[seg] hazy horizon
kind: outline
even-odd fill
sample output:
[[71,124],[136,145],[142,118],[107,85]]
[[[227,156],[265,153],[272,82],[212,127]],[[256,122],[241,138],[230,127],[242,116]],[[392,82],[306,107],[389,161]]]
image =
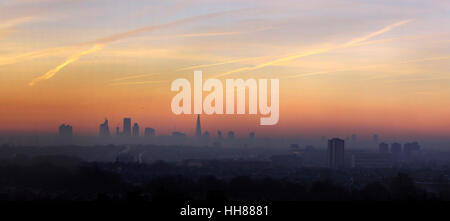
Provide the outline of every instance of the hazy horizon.
[[299,135],[307,137],[336,136],[344,138],[353,134],[370,139],[374,133],[389,139],[447,141],[450,130],[450,61],[449,20],[450,3],[446,1],[336,1],[330,0],[312,1],[206,1],[202,0],[161,2],[141,0],[130,2],[100,0],[96,1],[50,0],[40,1],[0,1],[0,134],[56,134],[58,126],[65,122],[73,126],[75,135],[97,135],[99,125],[107,117],[112,134],[122,123],[123,117],[130,117],[142,127],[153,127],[160,134],[169,134],[173,131],[181,131],[190,135],[194,133],[195,115],[174,115],[170,109],[170,102],[175,93],[170,91],[170,83],[177,78],[193,79],[193,70],[203,70],[204,79],[217,77],[223,82],[228,78],[280,78],[280,122],[274,126],[259,126],[259,115],[202,115],[203,128],[213,134],[218,130],[226,131],[233,130],[239,136],[246,137],[252,130],[260,137],[295,137]]

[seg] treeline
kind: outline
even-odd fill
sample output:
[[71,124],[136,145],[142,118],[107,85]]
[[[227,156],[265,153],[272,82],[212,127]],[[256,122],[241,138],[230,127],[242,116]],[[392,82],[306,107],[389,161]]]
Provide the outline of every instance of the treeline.
[[388,179],[387,182],[376,182],[370,183],[361,189],[351,188],[345,187],[334,183],[330,180],[322,180],[314,182],[310,185],[306,185],[300,182],[294,182],[286,180],[276,180],[271,178],[253,179],[245,176],[233,178],[229,181],[219,180],[212,176],[205,177],[195,180],[181,176],[161,177],[153,180],[143,188],[143,193],[151,193],[152,199],[157,200],[205,200],[209,201],[244,200],[281,201],[353,201],[357,200],[378,201],[404,200],[411,201],[438,200],[448,200],[443,193],[439,196],[431,195],[420,188],[416,187],[412,179],[405,174],[398,174],[398,176]]
[[27,159],[0,162],[0,200],[41,200],[98,201],[220,201],[260,200],[273,201],[348,201],[371,200],[387,201],[396,200],[421,201],[428,200],[450,200],[449,193],[430,194],[415,185],[412,179],[407,174],[402,174],[376,182],[369,183],[364,188],[356,188],[336,184],[329,180],[321,180],[308,184],[298,181],[267,178],[255,179],[245,176],[236,177],[229,180],[222,180],[212,176],[206,176],[195,178],[184,176],[163,176],[155,177],[146,183],[128,183],[117,173],[100,169],[96,163],[86,163],[73,158],[61,156],[52,156]]

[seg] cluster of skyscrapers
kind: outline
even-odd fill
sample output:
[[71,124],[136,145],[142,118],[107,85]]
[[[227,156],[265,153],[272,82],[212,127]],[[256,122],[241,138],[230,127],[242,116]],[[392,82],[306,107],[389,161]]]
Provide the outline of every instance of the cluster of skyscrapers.
[[[121,132],[120,127],[116,127],[115,135],[118,137],[137,137],[141,136],[140,125],[136,121],[131,127],[132,123],[132,119],[128,117],[123,119],[122,131]],[[110,131],[109,123],[108,119],[105,119],[104,122],[99,125],[99,137],[109,137],[113,135]],[[208,131],[202,132],[201,122],[200,115],[198,115],[196,121],[195,137],[200,138],[209,137],[210,135]],[[63,124],[59,128],[59,135],[65,137],[72,136],[72,126]],[[144,136],[147,137],[155,136],[156,132],[154,128],[148,127],[144,129]],[[172,137],[186,137],[186,134],[181,132],[176,131],[172,133]],[[232,130],[227,133],[227,139],[231,140],[235,138],[235,134]],[[217,138],[222,140],[222,133],[219,129],[217,132]],[[249,139],[255,139],[255,133],[250,131],[249,135]]]
[[[131,136],[137,137],[141,135],[140,132],[140,128],[138,123],[134,123],[132,128],[131,125],[132,123],[131,118],[124,118],[123,121],[123,128],[121,132],[119,127],[116,128],[116,136],[130,137]],[[99,135],[102,137],[107,137],[111,136],[107,119],[105,119],[104,123],[100,124],[99,129]],[[144,136],[154,136],[155,134],[155,129],[151,128],[145,128],[144,132]]]

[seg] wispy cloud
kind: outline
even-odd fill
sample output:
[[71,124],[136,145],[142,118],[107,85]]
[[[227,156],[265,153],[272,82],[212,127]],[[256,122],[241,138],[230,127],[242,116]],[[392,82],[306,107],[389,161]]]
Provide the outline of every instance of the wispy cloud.
[[31,21],[34,18],[30,16],[26,16],[24,17],[17,18],[15,19],[9,20],[3,23],[0,23],[0,30],[5,29],[7,29],[12,28],[24,23]]
[[0,58],[0,66],[12,64],[28,60],[42,57],[54,54],[60,53],[73,48],[74,47],[59,47],[57,48],[53,48],[35,51],[22,54],[14,56],[9,56]]
[[27,17],[22,17],[6,21],[2,23],[0,23],[0,38],[1,38],[7,34],[12,32],[15,28],[21,24],[29,22],[33,20],[33,17],[29,16],[25,16]]

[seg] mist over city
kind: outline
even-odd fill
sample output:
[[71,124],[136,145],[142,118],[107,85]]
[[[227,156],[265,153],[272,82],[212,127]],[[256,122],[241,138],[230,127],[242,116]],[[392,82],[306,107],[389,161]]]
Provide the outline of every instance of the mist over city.
[[[430,218],[449,209],[450,191],[450,2],[443,0],[426,1],[422,0],[322,0],[314,1],[292,0],[173,0],[165,1],[143,0],[124,1],[116,0],[0,0],[0,209],[17,215],[34,214],[55,215],[58,211],[65,214],[57,219],[80,215],[85,220],[87,209],[99,213],[102,220],[123,212],[127,220],[139,215],[152,219],[159,217],[179,219],[279,219],[286,216],[292,219],[306,218],[309,212],[315,220],[329,214],[335,218],[355,218],[404,219],[422,211]],[[356,211],[366,213],[363,217],[356,215]]]

